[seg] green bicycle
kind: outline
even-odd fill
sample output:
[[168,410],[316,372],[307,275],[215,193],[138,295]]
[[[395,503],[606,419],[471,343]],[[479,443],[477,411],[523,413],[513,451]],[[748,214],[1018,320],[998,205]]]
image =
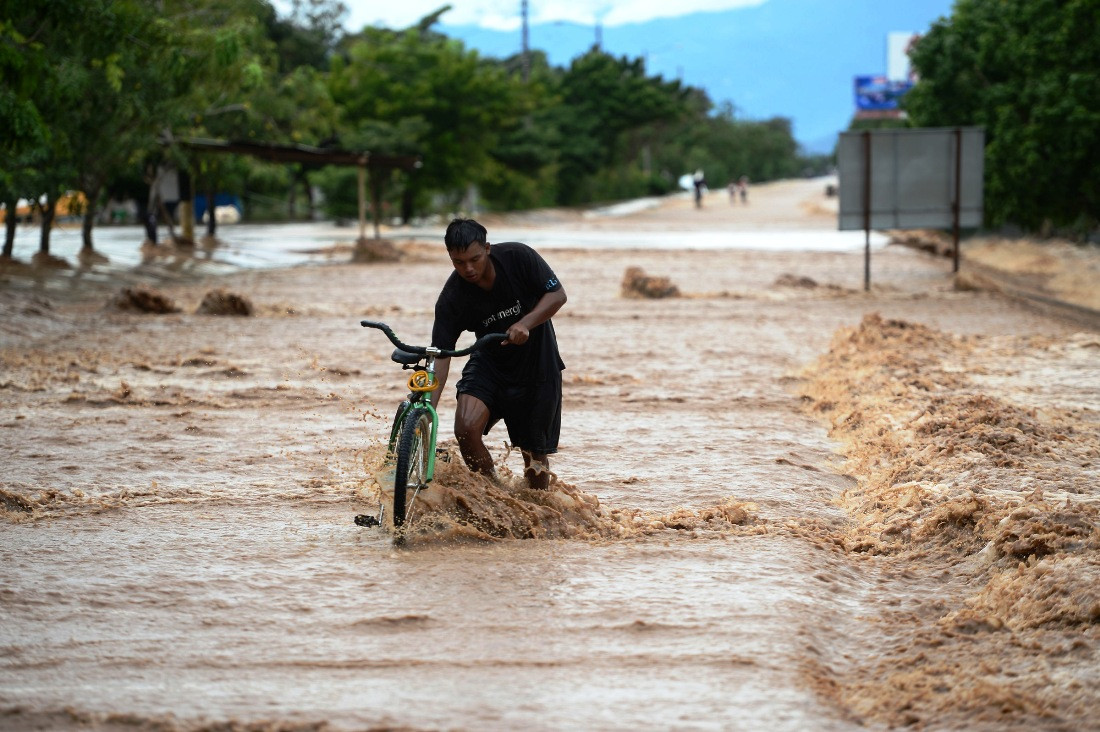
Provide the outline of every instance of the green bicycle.
[[[385,323],[363,320],[360,325],[382,331],[396,348],[390,358],[404,369],[413,371],[407,382],[409,393],[397,409],[389,435],[387,462],[395,461],[394,484],[392,503],[392,520],[396,541],[402,541],[404,526],[410,517],[412,507],[421,490],[426,489],[434,476],[439,418],[429,395],[440,387],[435,375],[435,359],[466,356],[491,344],[504,342],[508,335],[501,333],[486,334],[469,347],[459,350],[447,350],[434,347],[410,346],[400,341],[390,327]],[[383,501],[377,517],[359,514],[355,518],[355,524],[362,526],[376,526],[382,524],[385,508]]]

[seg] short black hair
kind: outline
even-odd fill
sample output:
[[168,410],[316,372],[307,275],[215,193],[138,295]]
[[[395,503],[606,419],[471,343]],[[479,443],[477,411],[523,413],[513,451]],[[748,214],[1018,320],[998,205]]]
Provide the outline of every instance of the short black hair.
[[445,237],[445,243],[448,251],[465,251],[471,244],[476,243],[487,244],[487,231],[484,226],[472,219],[456,218],[451,221],[446,230]]

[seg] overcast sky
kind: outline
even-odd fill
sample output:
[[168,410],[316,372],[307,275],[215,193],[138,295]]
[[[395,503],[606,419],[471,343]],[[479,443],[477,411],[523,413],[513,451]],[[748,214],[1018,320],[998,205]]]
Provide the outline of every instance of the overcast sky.
[[[408,27],[446,4],[453,6],[440,20],[447,25],[475,25],[496,30],[514,30],[521,26],[522,0],[412,0],[344,0],[350,11],[346,27],[355,32],[365,25],[379,25],[395,29]],[[531,25],[559,21],[567,21],[580,24],[594,24],[598,21],[607,27],[672,17],[703,11],[718,11],[763,4],[765,0],[528,0],[528,18]]]

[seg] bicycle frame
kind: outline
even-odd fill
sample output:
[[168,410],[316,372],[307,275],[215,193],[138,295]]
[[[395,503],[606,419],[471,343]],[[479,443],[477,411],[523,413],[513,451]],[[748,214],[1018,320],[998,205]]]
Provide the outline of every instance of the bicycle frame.
[[[428,453],[424,479],[426,483],[433,479],[436,459],[436,449],[439,426],[438,412],[431,403],[430,395],[434,389],[429,389],[420,391],[411,391],[402,404],[394,420],[388,442],[388,454],[393,456],[401,426],[411,410],[418,407],[427,409],[431,417],[432,426],[430,435],[426,449]],[[419,363],[412,367],[415,371],[425,371],[429,376],[429,386],[436,385],[435,368],[436,349],[428,348],[425,356],[426,362],[422,369]]]

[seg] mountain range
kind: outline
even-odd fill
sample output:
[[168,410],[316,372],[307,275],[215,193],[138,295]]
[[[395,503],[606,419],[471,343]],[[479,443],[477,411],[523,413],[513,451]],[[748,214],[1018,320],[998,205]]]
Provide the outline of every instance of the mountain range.
[[[564,67],[597,43],[611,55],[645,59],[648,74],[704,89],[715,104],[732,103],[736,119],[759,120],[780,117],[791,119],[794,137],[807,153],[829,153],[855,113],[854,76],[885,74],[887,34],[900,31],[925,32],[939,17],[949,15],[954,0],[768,0],[760,5],[717,12],[700,12],[667,19],[604,28],[563,22],[529,26],[529,47],[547,52],[551,64]],[[439,30],[485,56],[503,59],[521,51],[521,32],[490,30],[474,26],[448,25],[444,14]]]

